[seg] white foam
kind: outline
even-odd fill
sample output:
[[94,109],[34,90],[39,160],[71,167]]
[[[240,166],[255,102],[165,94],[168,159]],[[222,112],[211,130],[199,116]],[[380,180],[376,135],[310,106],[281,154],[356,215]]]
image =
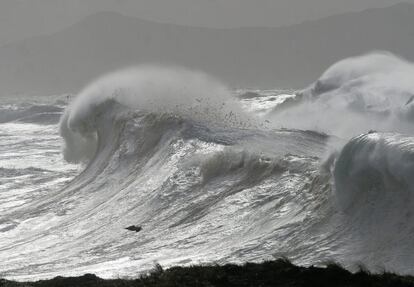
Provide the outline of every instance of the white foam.
[[298,100],[297,104],[275,112],[271,118],[275,126],[293,128],[316,130],[348,139],[354,136],[371,130],[410,133],[414,133],[413,122],[414,118],[413,113],[414,102],[409,102],[414,93],[414,64],[389,53],[383,52],[378,52],[357,57],[351,58],[340,61],[332,66],[311,86],[298,94]]
[[95,153],[97,142],[97,126],[100,121],[99,117],[108,117],[114,105],[119,105],[125,108],[159,114],[164,113],[199,121],[223,125],[240,125],[246,117],[239,104],[232,96],[227,87],[215,79],[203,73],[179,68],[169,68],[150,66],[142,66],[121,71],[105,76],[91,84],[78,94],[75,100],[66,111],[61,120],[61,134],[66,143],[65,152],[65,158],[69,161],[79,161],[90,158]]

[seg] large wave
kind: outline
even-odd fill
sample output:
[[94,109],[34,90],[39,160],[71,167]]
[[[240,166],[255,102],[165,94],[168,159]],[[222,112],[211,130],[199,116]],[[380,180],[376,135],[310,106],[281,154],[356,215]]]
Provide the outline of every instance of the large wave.
[[[345,210],[356,207],[367,206],[377,201],[382,201],[387,200],[389,205],[391,202],[400,200],[407,204],[412,204],[414,197],[414,180],[412,176],[414,169],[414,137],[397,134],[373,133],[361,135],[348,142],[342,150],[336,162],[334,173],[336,188],[336,195],[339,200],[340,206]],[[402,212],[401,207],[395,211]]]
[[[327,197],[329,183],[326,177],[319,175],[318,159],[324,152],[327,137],[318,133],[296,130],[264,130],[256,126],[257,120],[243,112],[237,99],[219,82],[201,73],[175,68],[141,67],[112,74],[96,81],[80,93],[65,111],[60,123],[60,131],[65,143],[64,156],[69,161],[89,161],[84,170],[62,189],[41,197],[8,214],[3,221],[8,234],[3,235],[0,256],[7,256],[9,247],[20,258],[30,258],[33,274],[49,277],[53,274],[78,274],[86,270],[108,277],[136,272],[137,266],[144,270],[152,267],[154,260],[166,265],[205,262],[237,262],[270,258],[275,251],[290,253],[293,259],[321,260],[326,255],[315,253],[311,240],[301,253],[297,243],[307,241],[305,234],[319,219],[309,216],[321,206],[317,199]],[[1,270],[8,270],[16,276],[26,274],[18,260],[5,266],[0,263]],[[143,229],[138,236],[123,229],[131,224],[142,225]],[[34,242],[44,251],[40,256],[37,249],[26,248]],[[45,260],[52,263],[48,267],[40,263]],[[119,264],[110,263],[120,259],[125,260]],[[304,221],[308,227],[302,229]]]
[[[163,226],[178,236],[177,229],[184,228],[197,239],[185,246],[198,245],[200,241],[220,239],[223,248],[235,249],[230,252],[205,244],[220,254],[220,258],[257,258],[264,255],[264,243],[277,248],[276,253],[287,255],[303,263],[334,258],[350,266],[352,262],[361,261],[374,269],[378,264],[400,270],[409,270],[404,265],[411,259],[389,258],[392,253],[411,252],[413,246],[408,239],[412,226],[401,227],[411,207],[412,138],[394,132],[411,132],[411,111],[413,86],[406,74],[414,70],[412,64],[388,53],[377,53],[344,60],[330,67],[317,82],[295,96],[280,97],[272,113],[264,113],[269,125],[295,128],[278,130],[257,127],[257,121],[243,112],[238,102],[221,83],[201,73],[180,69],[145,67],[118,72],[98,80],[82,91],[68,108],[61,120],[61,133],[66,143],[65,156],[70,162],[95,158],[73,186],[59,196],[71,199],[73,205],[84,206],[85,195],[74,200],[73,192],[99,193],[101,205],[114,200],[125,205],[125,210],[130,210],[132,193],[138,197],[132,202],[143,211],[126,212],[151,226]],[[216,233],[242,234],[239,241],[224,239]],[[104,213],[124,223],[123,216],[117,211],[107,209]],[[342,150],[323,161],[332,144]],[[120,177],[127,180],[114,189],[110,182]],[[236,212],[245,222],[232,219],[228,210]],[[244,217],[244,206],[259,216]],[[255,244],[252,254],[245,253],[246,245]],[[381,228],[386,234],[372,244]],[[199,228],[210,228],[200,238]],[[275,210],[268,210],[270,202],[278,206]],[[325,239],[314,240],[314,231]],[[253,228],[257,234],[249,235],[245,231]],[[382,251],[372,255],[373,245]],[[140,185],[141,196],[132,191]],[[339,137],[327,137],[325,132]],[[396,245],[400,239],[406,243]]]
[[284,127],[317,130],[341,137],[348,138],[373,130],[387,132],[413,133],[414,81],[414,65],[408,61],[386,52],[377,52],[340,61],[326,70],[318,80],[306,89],[298,93],[284,109],[277,109],[271,116],[275,125]]
[[[69,162],[88,162],[81,173],[62,188],[38,196],[28,203],[8,209],[8,202],[1,208],[5,213],[0,219],[0,257],[8,259],[0,263],[0,269],[14,277],[27,279],[27,265],[35,278],[93,272],[105,277],[129,275],[152,267],[154,260],[168,266],[176,264],[240,262],[267,259],[283,255],[301,264],[317,264],[333,259],[348,266],[360,262],[374,268],[379,266],[401,272],[412,272],[414,246],[410,239],[414,229],[411,219],[413,183],[411,176],[414,166],[411,110],[412,104],[412,64],[388,53],[377,53],[341,61],[330,68],[310,87],[294,95],[276,91],[236,92],[234,97],[225,85],[204,73],[173,67],[143,66],[116,72],[96,80],[78,94],[60,118],[60,133],[64,141],[64,157]],[[24,174],[43,171],[5,169],[3,174]],[[123,229],[133,224],[142,226],[142,231],[136,235]]]
[[159,115],[166,114],[173,116],[206,123],[210,125],[242,126],[248,124],[248,119],[227,88],[218,81],[200,72],[191,71],[180,68],[166,68],[150,66],[143,66],[110,74],[98,80],[84,89],[66,111],[62,118],[60,126],[62,136],[65,140],[65,158],[70,161],[78,161],[93,156],[97,143],[100,132],[104,132],[122,110],[139,111],[147,113],[154,113]]
[[[301,112],[314,127],[343,138],[340,145],[341,151],[335,165],[334,174],[336,195],[340,200],[340,205],[345,209],[362,202],[366,202],[368,194],[374,194],[370,202],[374,199],[385,198],[391,193],[393,198],[404,198],[410,194],[413,186],[410,176],[412,169],[413,134],[414,64],[387,52],[378,52],[342,60],[332,66],[312,85],[296,95],[300,100],[296,105],[286,110],[288,114]],[[285,115],[282,111],[280,117],[283,121]],[[346,145],[342,148],[344,141]]]
[[414,171],[414,137],[410,136],[392,133],[372,133],[358,136],[349,141],[342,150],[336,162],[334,173],[335,186],[334,193],[338,207],[344,214],[342,226],[348,234],[353,234],[352,238],[355,252],[359,253],[359,259],[371,268],[377,269],[378,267],[401,272],[412,272],[408,266],[412,266],[414,259],[411,255],[414,250],[414,244],[411,239],[414,231],[412,212],[414,205],[414,183],[412,175]]

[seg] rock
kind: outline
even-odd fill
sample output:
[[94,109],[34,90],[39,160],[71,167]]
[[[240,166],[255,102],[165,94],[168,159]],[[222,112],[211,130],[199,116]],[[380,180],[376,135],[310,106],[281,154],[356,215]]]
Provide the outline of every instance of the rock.
[[143,227],[139,226],[132,225],[125,228],[126,229],[130,231],[133,231],[138,232],[142,230],[142,228]]

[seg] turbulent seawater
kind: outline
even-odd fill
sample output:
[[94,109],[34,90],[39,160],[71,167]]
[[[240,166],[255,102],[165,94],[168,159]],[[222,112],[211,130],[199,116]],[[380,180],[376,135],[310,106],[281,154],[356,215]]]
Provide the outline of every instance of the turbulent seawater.
[[[92,83],[77,95],[53,97],[4,97],[0,102],[0,276],[22,280],[91,273],[104,277],[135,276],[159,263],[164,266],[215,263],[258,261],[286,256],[299,264],[322,264],[334,260],[350,268],[362,263],[372,270],[385,269],[402,273],[414,273],[414,219],[413,215],[414,159],[414,65],[387,53],[378,53],[344,60],[329,68],[314,84],[299,92],[272,90],[231,90],[217,80],[202,73],[183,69],[145,66],[108,75]],[[126,230],[129,225],[143,226],[139,234]]]

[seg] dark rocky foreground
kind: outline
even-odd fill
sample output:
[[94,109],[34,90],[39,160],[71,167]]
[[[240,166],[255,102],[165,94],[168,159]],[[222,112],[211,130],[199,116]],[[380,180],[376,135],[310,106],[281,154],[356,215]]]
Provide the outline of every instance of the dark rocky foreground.
[[375,274],[362,270],[356,273],[352,273],[335,264],[331,264],[324,268],[316,267],[302,267],[296,266],[284,259],[260,263],[248,263],[242,266],[229,264],[222,266],[215,265],[207,266],[174,267],[164,271],[158,264],[152,272],[137,279],[118,279],[104,280],[90,273],[79,277],[58,277],[48,280],[33,282],[16,282],[5,280],[0,280],[0,286],[16,287],[31,286],[41,287],[54,286],[64,287],[75,286],[89,287],[96,286],[164,286],[189,286],[193,287],[202,286],[287,286],[291,287],[308,286],[322,287],[353,286],[391,286],[395,287],[404,286],[414,286],[414,277],[408,276],[401,276],[389,273]]

